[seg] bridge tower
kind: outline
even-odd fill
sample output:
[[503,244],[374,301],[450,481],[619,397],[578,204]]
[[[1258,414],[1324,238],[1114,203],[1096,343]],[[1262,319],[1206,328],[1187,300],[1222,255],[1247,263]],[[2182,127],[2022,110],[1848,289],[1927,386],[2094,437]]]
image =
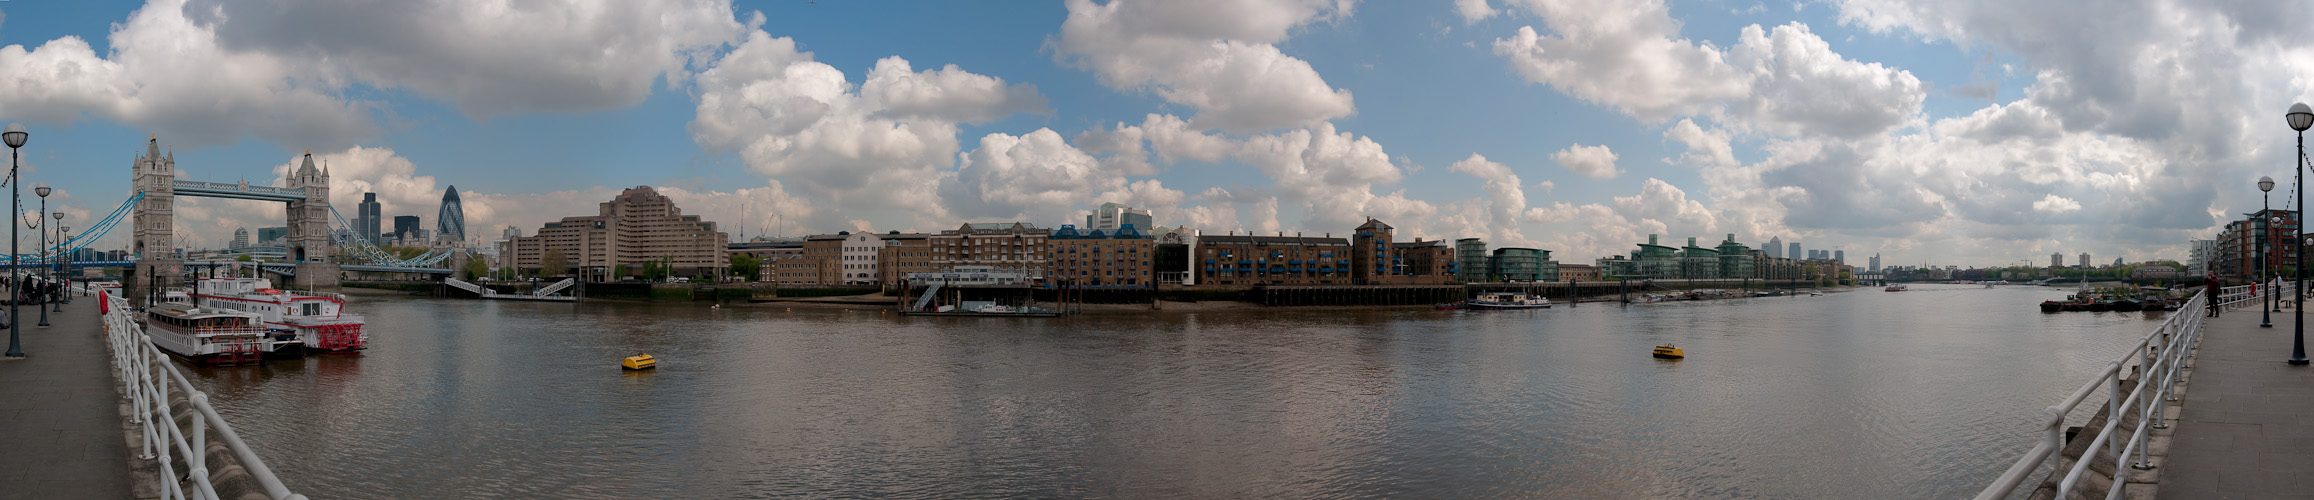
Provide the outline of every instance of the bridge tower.
[[285,187],[291,190],[303,190],[304,199],[289,202],[287,212],[288,227],[286,257],[296,264],[295,276],[291,280],[297,288],[333,291],[339,287],[340,267],[335,260],[336,250],[330,234],[329,175],[326,169],[317,169],[309,150],[304,156],[301,165],[289,178]]
[[141,301],[152,284],[147,282],[148,277],[156,278],[160,287],[181,286],[182,263],[173,246],[173,183],[175,179],[173,153],[163,157],[155,136],[149,138],[147,153],[136,158],[132,165],[133,190],[145,194],[133,211],[133,233],[130,259],[135,262],[134,272],[124,278],[123,293],[134,301]]

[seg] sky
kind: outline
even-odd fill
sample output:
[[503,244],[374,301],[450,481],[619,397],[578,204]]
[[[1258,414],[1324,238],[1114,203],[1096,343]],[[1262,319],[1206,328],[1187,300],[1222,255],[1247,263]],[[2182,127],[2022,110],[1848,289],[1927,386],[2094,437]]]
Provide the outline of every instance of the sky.
[[[659,1],[0,0],[0,122],[23,123],[32,135],[20,158],[23,182],[55,185],[49,208],[85,228],[129,196],[131,163],[156,136],[187,180],[278,185],[306,151],[332,171],[332,204],[348,215],[365,192],[377,193],[386,215],[419,215],[431,229],[443,190],[457,186],[474,241],[594,211],[622,189],[649,184],[738,238],[867,230],[936,231],[971,222],[1079,223],[1089,208],[1112,201],[1152,210],[1158,224],[1218,233],[1344,235],[1369,216],[1396,226],[1401,238],[1484,238],[1490,245],[1540,248],[1571,264],[1627,253],[1650,234],[1710,246],[1729,236],[1755,248],[1772,238],[1894,265],[2046,265],[2049,256],[2185,260],[2188,243],[2261,206],[2257,177],[2277,177],[2276,207],[2292,203],[2295,143],[2282,115],[2314,85],[2313,25],[2314,3],[2239,1],[1852,0],[1821,2],[1590,0],[1129,0],[1045,2]],[[222,248],[236,229],[283,225],[279,203],[180,197],[176,223],[183,247]],[[116,230],[94,247],[126,248],[127,230]]]

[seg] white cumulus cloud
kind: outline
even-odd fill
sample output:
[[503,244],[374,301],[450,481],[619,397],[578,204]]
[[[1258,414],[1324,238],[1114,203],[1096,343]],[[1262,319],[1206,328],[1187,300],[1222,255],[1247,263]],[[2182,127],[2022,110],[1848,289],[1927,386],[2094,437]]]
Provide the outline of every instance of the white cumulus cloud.
[[1605,145],[1587,146],[1578,143],[1552,154],[1553,160],[1566,169],[1577,174],[1596,179],[1613,179],[1623,172],[1615,166],[1618,156]]

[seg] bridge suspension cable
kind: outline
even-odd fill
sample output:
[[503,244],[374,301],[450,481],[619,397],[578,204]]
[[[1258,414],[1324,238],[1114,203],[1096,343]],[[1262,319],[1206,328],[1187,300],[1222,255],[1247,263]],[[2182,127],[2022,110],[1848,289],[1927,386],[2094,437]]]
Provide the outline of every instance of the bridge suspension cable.
[[81,234],[73,235],[69,240],[58,242],[48,248],[35,248],[36,252],[47,249],[46,255],[38,254],[19,255],[0,258],[0,262],[4,262],[8,264],[46,262],[56,259],[65,252],[78,252],[106,235],[133,211],[136,204],[145,196],[140,192],[126,200],[105,217],[83,229]]
[[339,244],[375,261],[380,265],[390,267],[430,268],[451,256],[454,252],[447,249],[434,249],[415,257],[403,259],[368,242],[366,238],[358,237],[353,225],[347,222],[332,206],[330,210],[334,229],[329,233]]

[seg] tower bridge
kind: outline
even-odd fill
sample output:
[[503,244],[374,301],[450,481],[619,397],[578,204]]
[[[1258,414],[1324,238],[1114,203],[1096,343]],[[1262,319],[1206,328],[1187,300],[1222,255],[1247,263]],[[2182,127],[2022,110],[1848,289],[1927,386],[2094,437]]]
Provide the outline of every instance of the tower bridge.
[[[457,252],[441,248],[407,260],[374,247],[366,238],[349,237],[357,232],[329,206],[329,173],[326,167],[317,167],[309,150],[303,155],[300,165],[290,173],[284,186],[251,185],[247,182],[225,183],[177,179],[173,154],[161,152],[156,136],[148,139],[147,150],[132,163],[133,187],[130,198],[105,219],[69,241],[60,242],[40,255],[55,255],[82,248],[108,233],[126,211],[133,229],[128,260],[119,264],[134,267],[125,277],[123,292],[137,301],[152,285],[181,287],[183,276],[195,269],[227,264],[219,262],[189,262],[174,258],[174,204],[178,197],[206,197],[284,203],[287,230],[284,263],[256,263],[252,266],[273,273],[288,287],[315,290],[336,290],[341,270],[380,271],[449,275],[451,270],[435,266]],[[348,266],[336,261],[340,244],[376,264]],[[24,265],[26,261],[47,263],[48,257],[20,258],[12,264]]]

